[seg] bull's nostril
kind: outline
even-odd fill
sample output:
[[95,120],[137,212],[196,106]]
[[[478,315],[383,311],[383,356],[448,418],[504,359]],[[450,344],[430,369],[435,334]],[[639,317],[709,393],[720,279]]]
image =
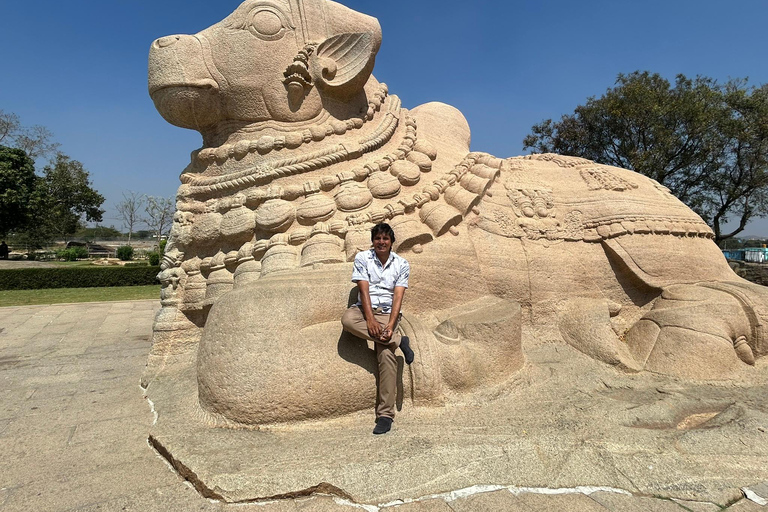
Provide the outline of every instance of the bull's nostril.
[[180,38],[177,34],[172,36],[168,36],[157,39],[155,43],[156,43],[157,47],[162,48],[168,47],[176,43]]

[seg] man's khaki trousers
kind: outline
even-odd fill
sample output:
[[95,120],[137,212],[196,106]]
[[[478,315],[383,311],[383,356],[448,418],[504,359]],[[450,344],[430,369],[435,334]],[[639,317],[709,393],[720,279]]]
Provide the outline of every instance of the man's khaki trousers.
[[[396,330],[400,320],[395,325],[394,333],[389,343],[374,339],[369,335],[366,322],[361,308],[356,305],[347,309],[341,320],[344,330],[360,338],[373,341],[375,346],[378,364],[378,401],[376,409],[377,417],[382,417],[394,418],[397,383],[397,362],[394,351],[400,346],[401,336]],[[390,313],[384,313],[379,309],[374,309],[374,316],[384,329],[388,323],[390,318]]]

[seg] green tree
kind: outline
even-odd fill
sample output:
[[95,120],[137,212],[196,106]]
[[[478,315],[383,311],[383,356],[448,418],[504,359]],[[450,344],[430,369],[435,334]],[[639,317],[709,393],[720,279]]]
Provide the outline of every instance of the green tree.
[[[599,98],[592,97],[558,121],[546,120],[532,127],[532,133],[524,139],[524,147],[539,152],[552,152],[583,157],[605,164],[627,168],[648,176],[669,188],[671,192],[702,216],[714,230],[718,241],[740,234],[750,219],[767,215],[766,196],[768,186],[766,156],[768,140],[768,89],[749,87],[746,80],[731,80],[723,86],[706,77],[689,78],[679,74],[674,85],[657,74],[635,72],[628,75],[619,75],[615,86]],[[738,219],[740,225],[730,233],[722,233],[722,224],[734,218]]]
[[[743,231],[750,219],[768,214],[768,84],[758,88],[747,88],[745,81],[731,81],[722,89],[727,112],[717,129],[722,141],[722,151],[717,165],[702,180],[706,192],[701,215],[713,228],[717,240],[730,238]],[[730,233],[722,234],[721,229],[723,223],[735,217],[739,225]]]
[[0,146],[0,238],[5,239],[10,232],[24,228],[30,220],[30,206],[39,178],[35,175],[34,162],[23,150]]
[[58,238],[66,238],[76,232],[83,227],[83,220],[91,222],[101,222],[104,211],[100,207],[104,201],[104,197],[92,188],[88,173],[81,163],[59,152],[51,165],[47,165],[44,169],[40,184],[40,201],[36,206],[38,210],[38,214],[51,234]]

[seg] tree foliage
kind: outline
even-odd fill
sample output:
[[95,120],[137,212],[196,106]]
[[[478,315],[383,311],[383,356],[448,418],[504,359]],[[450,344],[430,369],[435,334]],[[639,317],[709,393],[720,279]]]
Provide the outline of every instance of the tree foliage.
[[[104,197],[93,188],[88,173],[81,163],[59,152],[59,144],[52,141],[52,133],[46,128],[41,126],[23,127],[17,115],[0,110],[0,181],[0,236],[12,238],[15,244],[32,248],[39,247],[56,237],[67,237],[82,228],[84,220],[100,222],[102,218]],[[37,157],[55,155],[40,175],[35,172],[34,161]]]
[[92,188],[88,173],[80,162],[73,160],[67,156],[59,153],[51,164],[44,168],[40,186],[42,190],[41,196],[42,200],[38,207],[42,209],[39,213],[40,217],[46,219],[47,227],[56,237],[65,238],[73,234],[83,227],[83,220],[91,222],[101,222],[104,211],[100,207],[104,201],[104,197]]
[[124,245],[126,246],[121,246],[117,248],[116,254],[118,258],[122,261],[129,261],[133,259],[133,255],[134,251],[133,247],[129,245]]
[[38,179],[35,173],[33,161],[23,150],[0,146],[0,238],[6,238],[9,232],[23,228],[29,223],[31,211],[30,205],[36,188]]
[[[532,133],[525,138],[523,147],[539,152],[552,152],[587,158],[601,163],[630,169],[650,177],[667,187],[712,226],[718,241],[741,233],[750,219],[768,215],[768,84],[758,88],[748,86],[746,80],[732,80],[722,85],[707,77],[688,78],[679,74],[673,85],[659,75],[646,72],[635,72],[628,75],[619,75],[615,86],[599,98],[592,97],[558,121],[548,119],[532,127]],[[735,218],[739,225],[730,233],[722,233],[723,224]]]

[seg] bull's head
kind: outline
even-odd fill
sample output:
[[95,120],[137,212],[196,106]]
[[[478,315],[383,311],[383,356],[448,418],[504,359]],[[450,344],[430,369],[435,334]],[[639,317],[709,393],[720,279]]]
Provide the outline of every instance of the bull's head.
[[227,18],[195,35],[177,35],[160,38],[152,43],[149,60],[149,92],[158,110],[167,121],[175,125],[200,131],[203,135],[224,121],[234,121],[238,124],[266,121],[294,122],[312,119],[331,104],[355,103],[354,98],[363,94],[363,88],[370,76],[381,40],[381,29],[376,19],[356,12],[330,0],[246,0]]

